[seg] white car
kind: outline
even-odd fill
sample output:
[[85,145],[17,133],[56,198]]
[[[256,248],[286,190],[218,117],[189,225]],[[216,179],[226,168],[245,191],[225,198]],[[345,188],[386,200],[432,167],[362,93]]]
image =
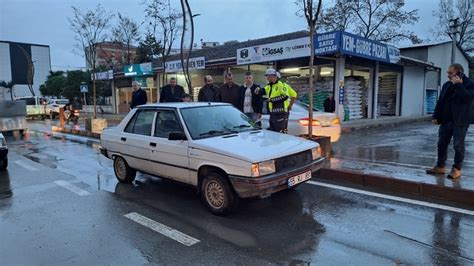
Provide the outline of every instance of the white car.
[[2,133],[0,133],[0,170],[2,171],[7,169],[8,165],[8,149],[6,141]]
[[[317,111],[314,111],[312,124],[313,128],[312,136],[329,136],[331,141],[332,142],[336,142],[340,139],[341,133],[341,128],[340,121],[337,115],[333,113],[329,113]],[[308,106],[305,104],[297,101],[293,106],[289,116],[288,123],[288,134],[297,136],[304,135],[308,134],[309,119]],[[266,111],[264,107],[264,115],[262,115],[262,128],[267,129],[269,126],[269,115],[265,113]]]
[[199,103],[170,103],[143,105],[132,110],[117,127],[105,129],[101,135],[101,153],[113,160],[115,175],[120,182],[130,183],[135,179],[136,171],[170,179],[197,187],[205,204],[214,214],[226,214],[236,207],[239,198],[265,197],[282,190],[293,188],[297,185],[310,179],[313,172],[320,169],[325,159],[321,155],[321,149],[317,143],[293,136],[255,128],[249,118],[229,104],[215,103]]
[[69,103],[69,100],[67,99],[50,99],[47,104],[46,109],[46,115],[47,113],[50,117],[52,119],[57,116],[59,115],[60,108],[64,107],[65,105]]

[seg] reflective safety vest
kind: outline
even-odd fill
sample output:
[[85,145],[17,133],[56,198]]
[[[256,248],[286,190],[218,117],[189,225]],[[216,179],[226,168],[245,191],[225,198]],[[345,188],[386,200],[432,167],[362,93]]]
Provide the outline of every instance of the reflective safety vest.
[[264,87],[265,93],[268,99],[268,108],[270,113],[277,113],[288,112],[289,101],[287,101],[290,96],[290,89],[293,90],[289,85],[280,81],[278,81],[272,85],[268,84]]

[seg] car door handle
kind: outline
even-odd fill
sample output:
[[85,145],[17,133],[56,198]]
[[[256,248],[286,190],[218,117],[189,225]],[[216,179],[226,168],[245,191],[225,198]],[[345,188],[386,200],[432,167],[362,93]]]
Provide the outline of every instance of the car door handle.
[[121,141],[126,141],[126,138],[125,137],[121,137]]
[[153,147],[156,147],[158,145],[156,143],[152,142],[150,142],[149,145]]

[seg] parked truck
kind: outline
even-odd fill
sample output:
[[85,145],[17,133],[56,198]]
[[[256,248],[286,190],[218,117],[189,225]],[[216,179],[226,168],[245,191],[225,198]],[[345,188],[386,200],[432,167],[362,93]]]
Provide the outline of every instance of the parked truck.
[[0,132],[15,131],[19,131],[22,135],[27,129],[27,125],[26,116],[27,112],[26,103],[24,100],[18,100],[14,101],[6,100],[0,100]]

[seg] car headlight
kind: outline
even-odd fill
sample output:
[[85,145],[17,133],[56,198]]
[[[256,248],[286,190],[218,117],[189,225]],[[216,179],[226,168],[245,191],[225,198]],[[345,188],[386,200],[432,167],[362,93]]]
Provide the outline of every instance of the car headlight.
[[252,173],[252,177],[258,177],[270,174],[275,172],[275,165],[274,160],[269,160],[264,162],[253,164],[252,163],[251,169]]
[[320,158],[322,153],[321,151],[321,147],[319,146],[315,148],[314,148],[311,150],[312,154],[312,159],[315,160],[319,159]]

